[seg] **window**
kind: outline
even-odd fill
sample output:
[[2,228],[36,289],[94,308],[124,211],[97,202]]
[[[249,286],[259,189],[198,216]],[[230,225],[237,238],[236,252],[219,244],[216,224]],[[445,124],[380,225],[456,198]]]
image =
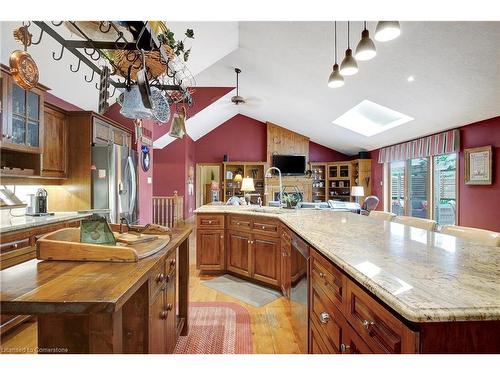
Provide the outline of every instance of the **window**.
[[391,203],[390,211],[397,215],[404,215],[422,218],[430,218],[435,220],[441,225],[456,223],[457,189],[457,153],[452,153],[426,158],[418,158],[405,161],[398,161],[389,163],[389,172],[390,184],[388,184]]
[[404,199],[405,185],[404,181],[405,177],[405,162],[401,161],[390,163],[390,175],[391,183],[390,187],[391,191],[389,195],[390,195],[391,199],[391,212],[397,215],[405,215],[405,203]]
[[454,154],[434,156],[433,182],[434,181],[433,193],[434,197],[434,219],[441,225],[449,224],[454,225],[456,221],[457,181],[457,155]]

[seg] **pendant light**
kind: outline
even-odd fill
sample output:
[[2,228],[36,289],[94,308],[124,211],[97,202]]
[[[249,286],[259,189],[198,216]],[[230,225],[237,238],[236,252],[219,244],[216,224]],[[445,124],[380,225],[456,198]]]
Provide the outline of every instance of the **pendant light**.
[[375,40],[383,42],[393,40],[399,36],[401,32],[400,25],[398,21],[378,21],[375,32]]
[[340,73],[339,70],[339,66],[337,63],[337,41],[336,20],[334,23],[334,61],[333,70],[329,77],[328,83],[328,87],[332,88],[336,88],[340,87],[344,85],[344,79]]
[[374,43],[369,36],[369,32],[366,27],[366,21],[364,21],[364,29],[361,35],[361,39],[356,48],[355,56],[356,60],[362,61],[366,61],[371,59],[375,57],[377,52]]
[[348,32],[348,43],[347,47],[348,47],[345,53],[345,56],[341,64],[340,69],[340,74],[344,76],[349,76],[353,75],[357,73],[359,69],[357,63],[355,59],[352,55],[352,51],[350,48],[350,23],[348,20],[347,24]]

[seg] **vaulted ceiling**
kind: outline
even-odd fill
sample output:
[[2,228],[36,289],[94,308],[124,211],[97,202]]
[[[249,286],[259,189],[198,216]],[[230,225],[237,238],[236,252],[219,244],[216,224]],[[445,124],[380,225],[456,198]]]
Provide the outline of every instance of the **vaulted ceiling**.
[[[195,138],[202,136],[235,114],[240,113],[262,121],[271,121],[310,137],[313,141],[351,155],[363,149],[368,150],[500,115],[500,22],[401,22],[402,34],[398,39],[384,43],[376,42],[377,56],[371,61],[359,63],[360,71],[356,76],[346,77],[345,87],[330,90],[326,85],[333,63],[333,22],[175,22],[169,24],[175,32],[181,34],[188,27],[195,29],[196,38],[192,44],[192,53],[188,65],[200,87],[230,87],[235,85],[234,67],[241,67],[240,94],[249,99],[247,104],[236,107],[229,102],[234,92],[222,90],[218,100],[211,101],[188,120],[188,133]],[[40,68],[41,82],[52,88],[52,93],[82,108],[95,110],[97,105],[97,92],[93,84],[84,82],[85,69],[75,74],[69,71],[69,64],[77,62],[68,52],[61,61],[53,61],[51,55],[60,51],[60,46],[48,36],[41,45],[30,47],[30,51]],[[414,120],[398,127],[371,137],[365,137],[331,123],[336,118],[365,99],[411,116]],[[7,64],[10,53],[20,46],[12,39],[12,30],[21,23],[1,22],[0,32],[1,46],[0,62]],[[338,52],[340,61],[346,48],[346,22],[338,22]],[[351,48],[355,48],[361,34],[361,22],[352,22],[351,27]],[[368,27],[373,34],[375,22],[368,22]],[[154,145],[161,147],[169,143],[169,139],[164,137],[161,145]],[[411,74],[415,79],[412,83],[406,80]]]

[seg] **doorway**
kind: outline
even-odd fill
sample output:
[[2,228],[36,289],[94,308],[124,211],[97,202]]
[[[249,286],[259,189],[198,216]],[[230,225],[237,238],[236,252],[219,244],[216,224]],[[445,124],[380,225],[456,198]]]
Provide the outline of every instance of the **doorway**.
[[205,204],[211,203],[215,201],[220,201],[222,198],[222,190],[221,177],[222,165],[219,163],[196,163],[196,208],[197,208]]

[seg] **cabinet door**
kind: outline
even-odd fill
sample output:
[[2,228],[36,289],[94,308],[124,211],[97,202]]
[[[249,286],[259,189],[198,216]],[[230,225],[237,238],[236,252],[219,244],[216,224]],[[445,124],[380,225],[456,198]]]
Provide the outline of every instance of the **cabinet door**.
[[176,275],[175,270],[168,275],[167,274],[166,285],[166,295],[165,314],[166,314],[165,323],[166,353],[173,353],[176,343],[177,339],[176,332],[177,324],[175,304],[176,298]]
[[250,251],[251,235],[245,233],[233,231],[229,231],[227,245],[227,255],[226,253],[227,270],[245,276],[250,276]]
[[44,112],[44,134],[43,149],[41,167],[41,172],[42,176],[51,177],[66,177],[67,165],[66,153],[67,137],[67,122],[66,115],[62,113],[49,108],[46,108]]
[[149,327],[149,352],[155,354],[162,354],[166,353],[166,341],[165,336],[166,332],[165,315],[165,292],[163,288],[156,294],[150,307],[150,314],[149,318],[150,322]]
[[291,243],[283,238],[281,241],[281,261],[280,274],[281,272],[280,281],[281,289],[284,296],[290,298],[291,280]]
[[259,234],[253,234],[251,242],[251,272],[254,279],[276,286],[280,286],[280,269],[281,263],[279,239]]
[[224,247],[224,230],[197,230],[197,268],[201,270],[225,270]]

